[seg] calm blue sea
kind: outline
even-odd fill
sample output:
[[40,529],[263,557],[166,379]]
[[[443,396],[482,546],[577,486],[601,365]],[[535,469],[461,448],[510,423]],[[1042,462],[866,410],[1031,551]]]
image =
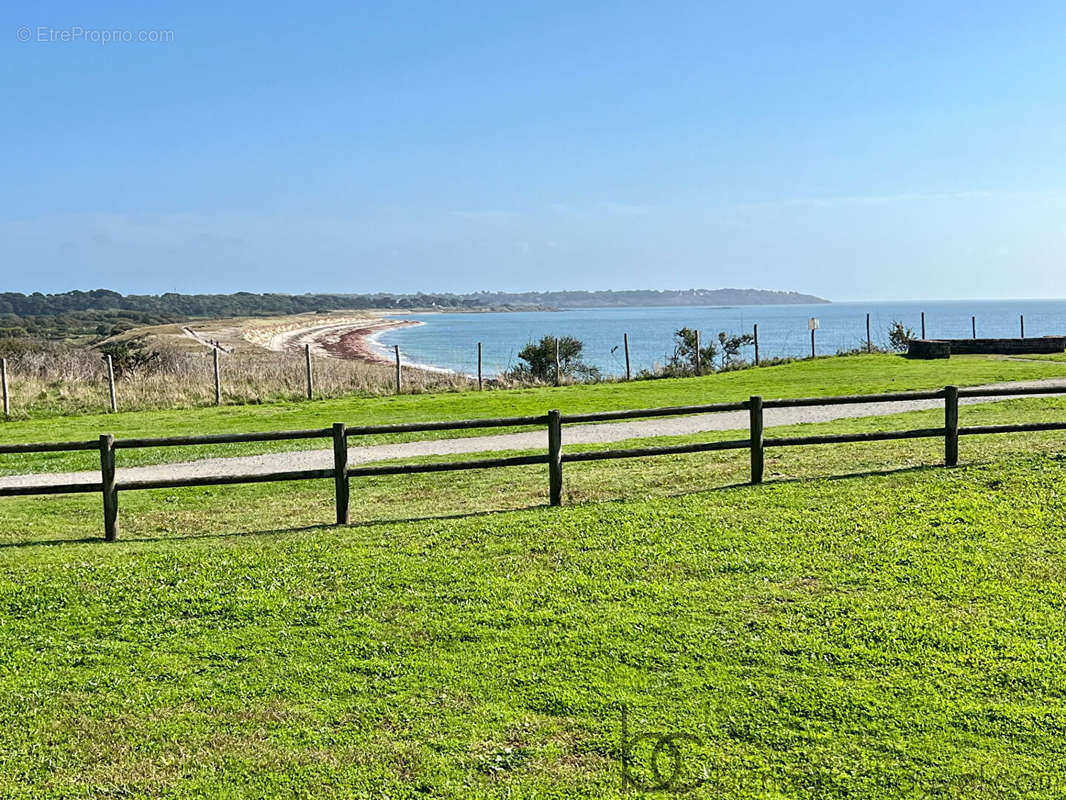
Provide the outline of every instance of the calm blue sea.
[[[819,355],[865,346],[865,314],[870,313],[873,342],[887,345],[887,330],[892,320],[900,320],[920,334],[921,312],[925,312],[927,337],[959,338],[971,336],[971,316],[976,316],[978,336],[1018,336],[1020,315],[1024,315],[1026,336],[1066,333],[1066,300],[879,302],[763,306],[578,309],[553,312],[460,313],[394,315],[396,319],[419,320],[423,325],[387,330],[378,337],[377,343],[391,355],[392,346],[397,343],[406,362],[476,374],[477,342],[483,343],[484,374],[493,375],[515,365],[519,349],[547,334],[576,337],[585,343],[584,359],[612,375],[624,374],[623,333],[628,332],[633,373],[663,363],[672,351],[672,332],[684,326],[700,329],[703,340],[716,339],[720,330],[731,334],[751,331],[754,323],[759,325],[760,356],[804,356],[810,353],[809,317],[820,319],[815,345]],[[745,359],[752,360],[753,348],[746,348]]]

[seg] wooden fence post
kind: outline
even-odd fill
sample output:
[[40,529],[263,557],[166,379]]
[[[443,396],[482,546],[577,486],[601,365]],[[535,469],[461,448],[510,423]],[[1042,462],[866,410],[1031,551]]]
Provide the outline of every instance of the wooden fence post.
[[305,351],[306,385],[306,396],[308,400],[313,400],[313,377],[310,344],[305,344]]
[[401,358],[398,344],[394,345],[395,361],[395,382],[396,394],[401,394],[402,390]]
[[1025,338],[1024,315],[1020,315],[1020,332],[1021,338]]
[[945,466],[954,467],[958,462],[959,424],[958,395],[959,391],[957,386],[946,386],[945,391]]
[[116,478],[114,436],[110,434],[100,435],[100,456],[105,533],[105,541],[116,541],[118,535],[118,496]]
[[762,484],[764,469],[764,434],[763,401],[761,396],[751,396],[749,400],[750,437],[751,484]]
[[560,337],[555,337],[555,376],[554,385],[559,387],[561,379]]
[[810,332],[811,344],[811,357],[812,359],[816,357],[815,340],[815,330],[813,327]]
[[3,414],[5,418],[10,417],[10,406],[7,371],[7,362],[6,358],[0,358],[0,384],[2,388]]
[[971,319],[972,329],[972,338],[976,339],[976,317],[972,315]]
[[926,328],[925,313],[923,310],[921,313],[921,337],[923,340],[926,339]]
[[760,361],[760,357],[758,335],[758,325],[756,322],[753,326],[754,355],[754,360],[755,366],[759,366]]
[[625,362],[625,372],[627,381],[631,380],[631,368],[628,333],[624,333],[623,335]]
[[695,367],[697,376],[702,374],[701,353],[701,334],[698,328],[695,332]]
[[106,361],[107,373],[109,388],[109,394],[111,413],[117,413],[117,403],[113,363],[111,355],[106,355]]
[[350,490],[348,470],[348,451],[346,425],[342,422],[337,422],[332,425],[333,436],[334,468],[336,506],[336,525],[348,525],[350,521]]
[[868,354],[872,352],[872,344],[870,322],[870,314],[866,312],[866,334],[867,344],[866,348]]
[[220,367],[219,358],[219,351],[216,346],[213,350],[213,363],[215,394],[215,405],[221,405],[222,394],[221,393]]
[[483,351],[482,341],[477,343],[477,371],[478,389],[480,392],[483,388],[482,350]]
[[548,446],[549,464],[550,506],[562,506],[562,499],[563,473],[562,468],[562,432],[561,415],[558,410],[549,410],[548,415]]

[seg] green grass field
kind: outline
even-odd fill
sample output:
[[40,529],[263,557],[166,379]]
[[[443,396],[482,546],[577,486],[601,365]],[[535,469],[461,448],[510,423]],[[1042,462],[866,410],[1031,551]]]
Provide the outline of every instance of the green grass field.
[[[746,451],[567,465],[565,507],[547,509],[544,467],[353,480],[353,526],[333,528],[330,481],[123,493],[121,541],[100,542],[100,501],[92,496],[0,499],[0,797],[133,797],[633,797],[656,781],[650,764],[657,736],[677,736],[677,775],[667,748],[658,761],[663,778],[697,786],[684,797],[1062,797],[1066,784],[1066,441],[1062,432],[964,437],[959,469],[940,468],[942,441],[923,440],[769,450],[766,486],[748,487]],[[1066,399],[1039,397],[962,408],[962,424],[1066,418]],[[1000,362],[978,360],[973,374],[893,375],[884,360],[845,390],[879,391],[874,381],[911,382],[903,388],[985,382]],[[778,429],[774,434],[924,427],[942,422],[941,410]],[[761,390],[765,396],[814,394],[815,380],[800,389]],[[635,786],[622,785],[624,759]],[[694,402],[687,396],[650,405]]]

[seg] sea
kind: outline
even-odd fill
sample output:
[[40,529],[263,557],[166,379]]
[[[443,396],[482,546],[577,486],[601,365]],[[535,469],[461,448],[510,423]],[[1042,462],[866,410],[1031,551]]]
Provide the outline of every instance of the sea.
[[[519,364],[518,353],[525,345],[546,335],[571,336],[583,341],[583,360],[609,376],[625,375],[624,334],[628,334],[632,374],[664,364],[673,350],[674,332],[683,326],[700,330],[703,342],[717,341],[720,331],[730,335],[751,333],[757,323],[760,358],[810,356],[811,348],[810,326],[815,325],[814,348],[819,356],[865,347],[867,313],[874,345],[887,346],[889,325],[898,320],[920,336],[923,311],[926,338],[970,338],[975,325],[978,337],[1015,337],[1021,334],[1022,317],[1026,336],[1066,335],[1066,300],[969,300],[965,301],[839,302],[824,304],[705,307],[694,306],[672,307],[580,308],[553,311],[415,313],[389,316],[398,319],[418,321],[419,325],[388,329],[374,337],[372,344],[391,359],[394,345],[399,345],[403,363],[473,375],[477,373],[477,345],[482,343],[483,375],[494,376]],[[754,356],[753,347],[745,347],[740,356],[751,362]]]

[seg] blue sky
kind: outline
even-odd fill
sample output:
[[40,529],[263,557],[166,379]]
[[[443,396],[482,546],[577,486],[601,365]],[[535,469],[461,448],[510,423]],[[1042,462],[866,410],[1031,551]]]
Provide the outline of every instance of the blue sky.
[[[800,290],[836,299],[1066,297],[1066,3],[953,2],[819,3],[470,3],[172,4],[6,4],[0,12],[0,82],[5,108],[0,133],[0,291],[57,291],[104,286],[122,291],[468,291],[484,289],[755,287]],[[98,42],[104,31],[164,31],[170,42]]]

